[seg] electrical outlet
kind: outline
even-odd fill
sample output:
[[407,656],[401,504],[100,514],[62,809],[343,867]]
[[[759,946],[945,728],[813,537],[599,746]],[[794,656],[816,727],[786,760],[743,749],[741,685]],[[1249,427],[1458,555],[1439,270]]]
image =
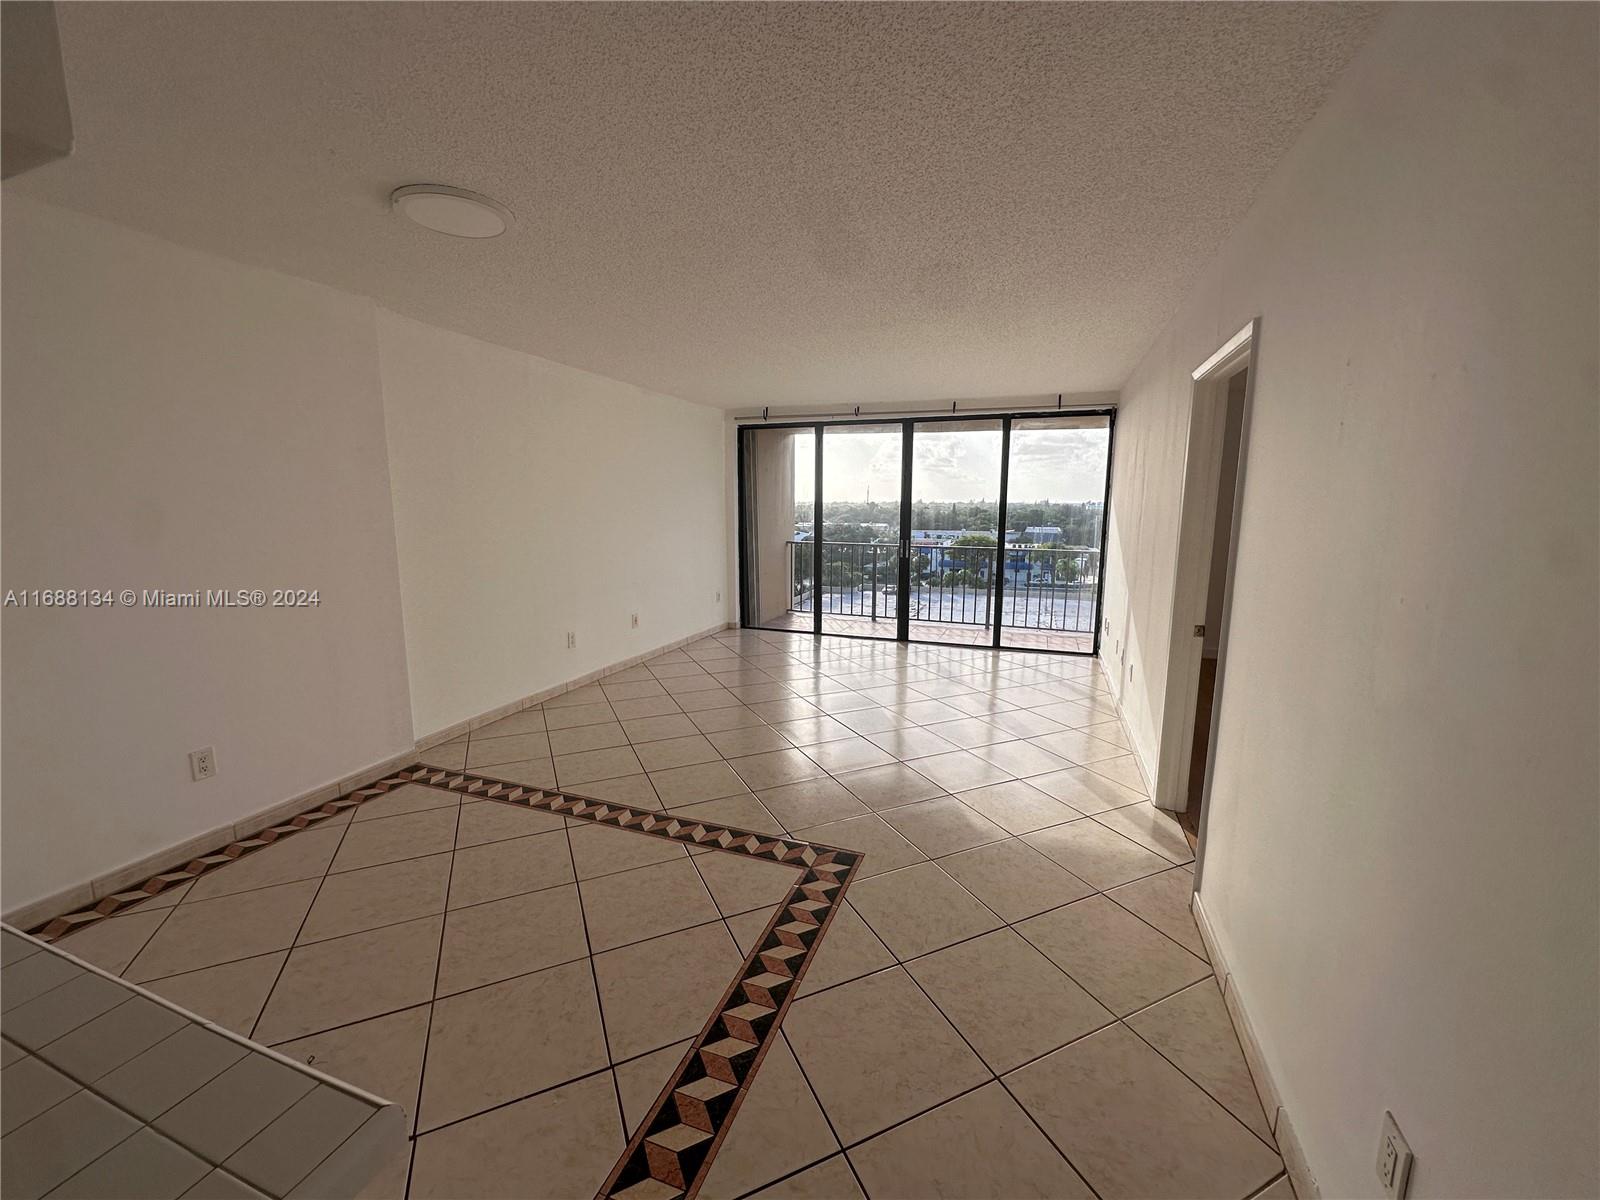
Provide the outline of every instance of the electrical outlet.
[[568,649],[573,649],[576,645],[576,637],[575,632],[569,631],[566,635],[566,645]]
[[217,774],[214,749],[210,746],[190,752],[189,757],[192,779],[198,781],[210,778]]
[[1391,1112],[1385,1111],[1377,1161],[1377,1174],[1384,1191],[1384,1195],[1392,1200],[1402,1200],[1405,1195],[1413,1162],[1413,1155]]
[[637,613],[633,613],[631,617],[631,627],[636,629],[639,625],[639,616]]

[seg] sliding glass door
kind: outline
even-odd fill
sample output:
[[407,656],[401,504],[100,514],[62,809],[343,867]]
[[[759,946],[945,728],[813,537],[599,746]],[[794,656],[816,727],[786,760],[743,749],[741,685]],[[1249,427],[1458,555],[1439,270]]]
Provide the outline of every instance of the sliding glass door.
[[940,643],[989,646],[994,644],[997,557],[1003,430],[1002,420],[940,420],[913,424],[912,485],[911,578],[908,596],[910,639]]
[[740,431],[739,462],[742,621],[751,627],[943,644],[1080,653],[1096,651],[1113,421],[1110,411],[744,426]]
[[1088,653],[1096,648],[1111,429],[1109,415],[1016,418],[1010,423],[1006,527],[1007,561],[1003,575],[999,646],[1010,648],[1069,650]]
[[821,632],[891,639],[899,637],[899,585],[903,428],[897,423],[886,425],[831,425],[822,430]]
[[741,605],[744,623],[755,627],[812,632],[816,630],[815,546],[811,543],[815,526],[816,430],[810,426],[742,429],[740,455],[741,507]]

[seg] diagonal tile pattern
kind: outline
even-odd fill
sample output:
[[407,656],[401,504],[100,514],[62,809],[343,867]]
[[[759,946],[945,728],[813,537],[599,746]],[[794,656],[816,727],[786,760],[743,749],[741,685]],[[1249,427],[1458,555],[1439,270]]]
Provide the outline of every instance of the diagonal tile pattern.
[[[863,853],[848,899],[802,867],[566,814],[485,800],[483,790],[410,781],[352,808],[332,805],[46,927],[102,966],[406,1106],[414,1153],[381,1177],[370,1196],[557,1196],[794,1195],[1254,1195],[1283,1173],[1187,907],[1190,851],[1175,823],[1152,808],[1095,664],[1088,659],[742,631],[708,638],[506,718],[422,755],[439,779],[465,770],[529,790],[561,787],[657,822],[730,827]],[[1174,1112],[1207,1140],[1185,1157],[1168,1153],[1154,1111]],[[1139,1106],[1118,1095],[1117,1071],[1138,1080]]]

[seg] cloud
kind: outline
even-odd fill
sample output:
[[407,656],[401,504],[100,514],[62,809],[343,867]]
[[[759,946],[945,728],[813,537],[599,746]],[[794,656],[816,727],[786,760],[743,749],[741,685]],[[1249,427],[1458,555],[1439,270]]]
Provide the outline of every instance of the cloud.
[[[1015,502],[1098,499],[1104,493],[1108,431],[1104,429],[1039,429],[1020,427],[1013,430],[1009,493]],[[957,431],[934,426],[917,430],[913,468],[913,490],[915,499],[936,502],[995,500],[999,492],[1001,434],[997,428]],[[898,426],[865,429],[836,429],[825,435],[825,493],[829,500],[863,500],[869,491],[875,500],[889,500],[900,494],[902,437]]]

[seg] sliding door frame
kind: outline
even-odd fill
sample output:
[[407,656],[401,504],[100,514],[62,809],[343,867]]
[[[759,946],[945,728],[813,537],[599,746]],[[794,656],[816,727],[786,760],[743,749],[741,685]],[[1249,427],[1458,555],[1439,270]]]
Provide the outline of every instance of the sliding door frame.
[[814,482],[812,551],[813,562],[812,587],[813,611],[813,634],[820,635],[823,630],[823,556],[824,530],[823,518],[824,504],[824,465],[825,459],[824,444],[825,424],[819,422],[814,429]]
[[913,422],[902,422],[901,497],[899,539],[900,555],[896,574],[897,590],[897,642],[910,644],[910,607],[908,601],[911,578],[911,538],[913,507],[912,490],[912,464],[915,437]]
[[[1098,656],[1104,619],[1105,557],[1109,524],[1116,429],[1115,407],[1022,410],[1008,413],[958,413],[918,416],[855,417],[806,421],[744,421],[736,425],[740,627],[757,630],[765,628],[751,620],[749,576],[752,569],[748,525],[748,474],[746,466],[750,432],[765,429],[808,429],[814,434],[813,559],[813,634],[823,634],[822,584],[824,484],[824,432],[831,427],[901,425],[902,445],[897,616],[894,639],[864,634],[833,633],[828,636],[919,645],[940,645],[971,649],[973,645],[910,637],[909,578],[915,426],[1000,420],[1002,435],[994,575],[993,628],[990,648],[1079,657]],[[1091,651],[1003,646],[1003,606],[1011,435],[1014,421],[1067,416],[1106,417],[1108,435]]]

